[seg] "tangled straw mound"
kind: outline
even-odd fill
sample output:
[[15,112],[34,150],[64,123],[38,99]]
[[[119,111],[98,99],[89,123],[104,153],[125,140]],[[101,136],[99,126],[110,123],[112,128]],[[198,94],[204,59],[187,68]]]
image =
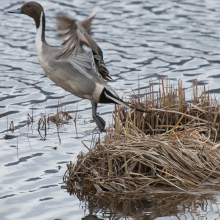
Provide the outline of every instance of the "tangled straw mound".
[[214,144],[209,137],[209,130],[205,127],[199,127],[193,128],[191,127],[182,131],[174,132],[171,137],[167,140],[167,134],[153,136],[144,134],[140,132],[135,132],[127,135],[125,131],[120,132],[120,136],[114,133],[109,140],[110,132],[106,137],[106,141],[102,143],[98,142],[88,153],[78,155],[78,159],[75,165],[68,164],[68,169],[64,177],[64,181],[71,189],[75,186],[82,188],[94,188],[99,192],[105,191],[126,193],[127,192],[142,192],[148,190],[153,186],[174,186],[180,189],[191,187],[197,187],[204,182],[212,182],[220,177],[220,144]]
[[208,93],[204,90],[201,96],[198,96],[198,89],[196,83],[194,98],[189,102],[185,102],[185,91],[182,87],[182,82],[179,80],[178,89],[174,90],[172,87],[166,88],[162,77],[162,82],[156,99],[152,89],[147,93],[143,99],[138,98],[131,101],[133,107],[151,110],[150,114],[139,113],[134,110],[126,110],[122,107],[118,106],[115,110],[113,116],[114,129],[110,128],[107,132],[105,137],[105,141],[96,143],[92,149],[88,149],[88,153],[78,155],[76,165],[68,164],[68,168],[64,176],[64,181],[71,189],[78,188],[83,189],[88,188],[92,188],[99,192],[109,191],[110,192],[145,192],[153,187],[175,187],[181,190],[192,188],[200,188],[202,183],[216,183],[220,178],[220,134],[220,105],[218,101],[211,99]]

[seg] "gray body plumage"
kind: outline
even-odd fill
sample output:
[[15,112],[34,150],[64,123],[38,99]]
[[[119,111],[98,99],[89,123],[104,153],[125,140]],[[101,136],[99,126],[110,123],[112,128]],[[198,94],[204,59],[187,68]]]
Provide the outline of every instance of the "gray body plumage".
[[[81,73],[74,65],[74,61],[72,63],[70,59],[63,58],[59,56],[62,54],[62,49],[58,49],[51,47],[47,45],[43,45],[42,48],[42,55],[40,59],[39,57],[39,61],[46,75],[55,83],[59,86],[71,93],[81,98],[86,99],[92,100],[93,98],[93,93],[96,87],[97,79],[97,77],[95,77],[91,68],[87,68],[87,71],[90,72],[90,77]],[[45,54],[50,54],[49,56]],[[46,50],[46,53],[43,51]]]

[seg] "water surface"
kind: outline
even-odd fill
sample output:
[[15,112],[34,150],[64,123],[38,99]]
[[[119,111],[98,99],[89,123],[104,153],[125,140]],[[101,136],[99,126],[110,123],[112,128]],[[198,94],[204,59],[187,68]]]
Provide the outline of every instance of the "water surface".
[[[7,10],[19,8],[24,2],[15,0],[9,0],[0,2],[0,123],[0,163],[1,167],[0,178],[0,219],[8,220],[15,219],[81,219],[88,215],[90,211],[102,219],[113,219],[107,214],[112,212],[109,207],[99,209],[97,204],[97,210],[85,208],[87,203],[82,202],[75,196],[70,196],[61,188],[63,175],[68,161],[76,161],[77,155],[81,150],[86,151],[81,141],[99,138],[98,132],[92,135],[96,126],[92,120],[90,102],[76,97],[58,87],[45,76],[38,62],[35,50],[35,23],[28,17],[23,15],[7,14]],[[76,0],[39,0],[45,9],[46,17],[46,37],[49,44],[54,45],[60,45],[61,41],[57,39],[56,34],[55,16],[57,12],[64,12],[77,19],[82,19],[86,17],[92,7],[96,4],[100,5],[99,12],[94,19],[93,26],[94,37],[103,50],[105,61],[113,79],[111,86],[117,89],[119,95],[128,94],[137,90],[139,81],[141,92],[145,92],[148,87],[149,80],[153,82],[156,90],[161,75],[169,76],[173,85],[177,85],[177,80],[182,79],[188,100],[192,95],[192,86],[196,79],[219,98],[220,58],[220,2],[216,0],[203,0],[194,2],[189,0],[179,1],[150,0],[112,1],[102,0],[98,1],[90,0],[80,2]],[[159,194],[155,194],[144,202],[144,206],[152,202],[146,210],[147,214],[143,219],[147,219],[151,215],[153,219],[220,219],[219,205],[220,197],[216,191],[211,195],[192,199],[194,206],[175,194],[183,203],[176,204],[175,209],[168,212],[165,208],[155,209],[160,205],[152,199]],[[77,132],[73,120],[59,128],[59,133],[54,123],[50,122],[45,139],[38,134],[38,123],[40,119],[56,113],[58,104],[74,118],[76,108],[77,110],[76,120]],[[113,105],[100,105],[98,110],[107,123],[111,124],[111,113],[114,107]],[[34,117],[34,122],[28,125],[29,115]],[[161,196],[159,200],[167,202],[166,196]],[[10,139],[4,140],[5,135],[10,135]],[[10,125],[15,128],[13,132],[9,130]],[[126,212],[121,212],[121,220]],[[204,206],[194,205],[203,202]],[[130,205],[135,206],[129,200]],[[190,205],[184,207],[184,203]]]

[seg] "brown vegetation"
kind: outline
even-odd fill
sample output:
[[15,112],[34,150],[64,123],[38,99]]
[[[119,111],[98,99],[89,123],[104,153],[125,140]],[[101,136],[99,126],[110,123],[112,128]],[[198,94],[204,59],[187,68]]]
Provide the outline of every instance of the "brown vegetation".
[[153,90],[150,86],[150,91],[143,99],[137,98],[131,100],[132,106],[138,108],[152,110],[150,114],[141,113],[134,110],[125,110],[123,107],[117,106],[113,114],[114,122],[114,128],[109,128],[106,133],[105,140],[96,142],[92,149],[88,149],[87,153],[78,155],[76,164],[68,163],[68,168],[64,177],[64,181],[70,189],[76,187],[83,189],[87,188],[94,189],[98,192],[102,193],[107,191],[123,193],[136,192],[136,193],[149,191],[153,187],[174,187],[184,191],[185,189],[194,188],[198,189],[204,183],[213,183],[220,178],[220,143],[218,143],[219,138],[220,120],[219,103],[215,100],[211,100],[205,89],[199,98],[197,84],[195,87],[193,98],[190,102],[186,102],[182,84],[180,81],[178,88],[174,90],[170,87],[164,86],[163,77],[156,99],[153,94]]

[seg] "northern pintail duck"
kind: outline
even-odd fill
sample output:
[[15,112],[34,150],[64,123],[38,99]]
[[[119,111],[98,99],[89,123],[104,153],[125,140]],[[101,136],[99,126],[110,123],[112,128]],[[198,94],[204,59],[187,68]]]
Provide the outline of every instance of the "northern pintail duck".
[[45,15],[43,7],[38,2],[27,2],[20,9],[8,11],[10,13],[25,14],[34,19],[36,26],[36,38],[35,43],[39,61],[45,73],[54,83],[71,93],[81,98],[90,100],[92,105],[92,116],[98,127],[101,132],[105,130],[105,122],[97,113],[97,103],[114,103],[122,105],[128,108],[132,108],[121,100],[113,89],[107,84],[105,80],[111,81],[109,73],[104,64],[102,51],[90,34],[90,27],[93,16],[92,16],[85,20],[76,22],[75,20],[71,19],[63,14],[58,14],[58,28],[60,31],[60,36],[68,39],[63,43],[63,47],[55,47],[48,45],[45,39]]

